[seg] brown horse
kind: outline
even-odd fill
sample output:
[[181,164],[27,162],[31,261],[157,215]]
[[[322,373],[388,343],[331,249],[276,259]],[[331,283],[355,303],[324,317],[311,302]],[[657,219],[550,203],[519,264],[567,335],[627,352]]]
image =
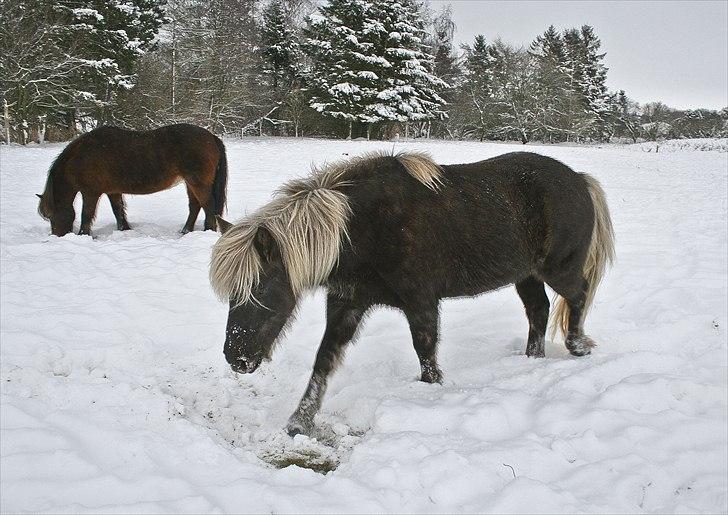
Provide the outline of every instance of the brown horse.
[[73,203],[78,192],[82,193],[83,205],[79,234],[89,234],[99,198],[103,193],[108,196],[119,230],[130,229],[125,212],[125,205],[122,194],[148,194],[170,188],[182,180],[186,183],[189,202],[189,215],[181,233],[192,231],[201,207],[205,212],[205,229],[216,229],[216,215],[222,214],[226,201],[227,165],[225,148],[221,140],[203,128],[188,124],[175,124],[148,131],[135,131],[109,126],[97,128],[73,140],[55,160],[49,171],[44,192],[40,195],[39,214],[51,223],[52,234],[62,236],[72,231],[75,214]]

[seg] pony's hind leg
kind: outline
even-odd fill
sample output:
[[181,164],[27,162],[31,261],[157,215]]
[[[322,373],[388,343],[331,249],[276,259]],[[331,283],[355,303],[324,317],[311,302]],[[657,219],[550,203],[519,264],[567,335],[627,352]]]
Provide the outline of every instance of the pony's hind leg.
[[126,217],[125,204],[122,194],[107,194],[114,215],[117,222],[117,230],[123,231],[131,229]]
[[547,328],[550,304],[544,288],[544,283],[536,278],[532,276],[516,284],[516,290],[524,305],[529,323],[529,331],[526,351],[526,355],[530,357],[545,357],[545,336]]
[[79,235],[90,235],[91,229],[91,225],[95,216],[98,201],[101,195],[100,193],[88,193],[82,192],[83,205],[82,210],[81,224],[79,232]]
[[557,302],[556,308],[554,312],[554,322],[563,326],[562,328],[565,335],[565,345],[571,354],[575,356],[582,356],[590,354],[592,348],[596,346],[593,340],[584,333],[583,325],[586,305],[586,293],[588,289],[588,282],[579,274],[578,278],[567,280],[561,279],[547,282],[561,298]]
[[187,185],[188,204],[189,208],[189,214],[187,219],[183,227],[180,231],[183,234],[193,231],[201,206],[193,190]]
[[404,312],[409,324],[414,348],[420,361],[421,371],[421,381],[429,383],[442,383],[442,373],[437,362],[437,356],[436,358],[438,338],[439,313],[437,305],[421,309],[405,309]]

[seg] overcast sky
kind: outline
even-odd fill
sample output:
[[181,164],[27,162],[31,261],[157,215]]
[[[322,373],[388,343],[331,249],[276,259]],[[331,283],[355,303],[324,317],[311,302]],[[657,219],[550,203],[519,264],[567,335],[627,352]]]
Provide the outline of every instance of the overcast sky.
[[667,1],[502,1],[480,0],[430,0],[434,11],[450,3],[457,28],[455,36],[456,43],[469,43],[481,32],[489,41],[498,36],[510,43],[526,46],[551,24],[561,29],[591,24],[601,40],[608,72],[608,86],[613,90],[624,89],[628,96],[641,103],[658,100],[677,108],[707,107],[717,109],[728,106],[728,1]]

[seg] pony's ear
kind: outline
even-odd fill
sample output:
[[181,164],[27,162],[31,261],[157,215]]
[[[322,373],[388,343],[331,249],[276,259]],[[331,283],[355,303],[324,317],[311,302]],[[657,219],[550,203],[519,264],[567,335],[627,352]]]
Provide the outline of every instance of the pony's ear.
[[36,194],[36,196],[40,199],[44,198],[43,197],[43,195],[41,194]]
[[216,215],[217,222],[218,226],[218,228],[221,234],[225,234],[233,225],[233,224],[225,220],[220,216]]
[[273,262],[280,259],[280,254],[277,242],[275,240],[269,230],[264,227],[259,227],[256,233],[254,241],[254,245],[260,256],[267,262]]

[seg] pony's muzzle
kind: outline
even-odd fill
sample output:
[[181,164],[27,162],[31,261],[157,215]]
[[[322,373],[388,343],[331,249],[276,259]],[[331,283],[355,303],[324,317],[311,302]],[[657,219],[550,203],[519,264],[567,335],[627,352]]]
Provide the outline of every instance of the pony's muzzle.
[[251,373],[255,371],[259,366],[261,362],[261,359],[256,359],[250,360],[242,357],[230,362],[230,366],[234,372],[243,374],[247,373]]

